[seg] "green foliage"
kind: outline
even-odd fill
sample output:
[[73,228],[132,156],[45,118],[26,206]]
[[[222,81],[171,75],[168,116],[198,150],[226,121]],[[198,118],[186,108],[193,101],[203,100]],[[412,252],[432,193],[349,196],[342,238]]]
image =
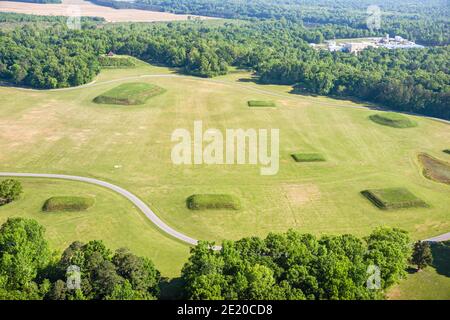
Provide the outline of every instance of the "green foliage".
[[134,105],[145,104],[147,100],[153,97],[162,94],[166,90],[156,85],[145,83],[126,83],[120,85],[117,87],[112,89],[97,97],[93,100],[95,103],[102,104]]
[[386,288],[396,283],[402,278],[406,276],[406,271],[411,254],[410,240],[407,232],[400,229],[381,227],[376,229],[366,238],[367,246],[366,260],[370,262],[371,264],[379,267],[382,281],[382,287]]
[[414,245],[411,261],[414,265],[417,265],[418,270],[424,269],[427,265],[432,265],[433,261],[433,258],[431,248],[429,243],[425,241],[417,241]]
[[47,242],[44,237],[45,229],[34,220],[19,218],[9,218],[0,228],[0,278],[1,288],[15,295],[13,292],[21,292],[26,295],[32,294],[36,295],[39,290],[35,281],[39,271],[48,265],[50,261],[50,253]]
[[44,203],[43,207],[43,211],[48,212],[55,212],[62,211],[60,212],[73,211],[83,211],[88,209],[94,205],[95,199],[91,197],[67,196],[58,196],[50,198]]
[[[118,249],[114,254],[100,241],[91,241],[86,244],[79,242],[74,242],[64,251],[58,264],[59,274],[59,280],[55,281],[47,297],[56,300],[93,299],[109,299],[113,300],[120,299],[155,299],[159,294],[160,273],[156,269],[151,261],[145,258],[136,256],[126,249]],[[66,276],[65,272],[71,265],[75,265],[80,268],[81,276],[81,288],[77,290],[69,290],[64,281]]]
[[374,205],[381,209],[386,210],[392,210],[404,208],[425,207],[429,206],[425,202],[417,197],[408,190],[404,188],[388,188],[384,189],[377,189],[365,190],[360,193],[371,201]]
[[409,118],[399,114],[395,113],[383,113],[381,114],[377,114],[369,116],[370,120],[371,120],[379,124],[396,128],[407,128],[416,127],[417,123]]
[[[367,49],[357,56],[345,53],[335,53],[316,50],[309,46],[308,42],[320,41],[325,38],[369,36],[380,33],[331,25],[308,28],[292,20],[215,23],[209,22],[198,22],[150,24],[106,25],[100,28],[86,23],[81,31],[68,30],[64,22],[55,17],[54,24],[41,26],[31,25],[19,26],[10,31],[1,31],[0,36],[0,79],[15,84],[41,88],[56,88],[80,85],[91,81],[100,70],[99,57],[105,52],[113,51],[121,55],[129,55],[150,62],[177,68],[181,71],[195,76],[210,77],[226,74],[229,66],[254,70],[261,82],[293,85],[302,91],[325,95],[350,96],[378,103],[396,111],[406,111],[449,119],[448,97],[449,77],[448,73],[449,47],[441,47],[407,50]],[[57,36],[58,42],[52,41]]]
[[317,153],[296,153],[291,155],[293,159],[297,162],[319,162],[326,161],[325,157],[321,154]]
[[446,149],[442,151],[445,153],[450,154],[450,149]]
[[[245,238],[235,242],[225,241],[221,251],[214,251],[211,243],[203,242],[191,250],[191,256],[183,268],[182,275],[185,285],[186,299],[261,299],[372,299],[381,298],[381,291],[371,290],[366,287],[367,271],[370,265],[379,263],[380,267],[386,272],[383,284],[383,289],[404,274],[410,254],[406,232],[394,229],[378,229],[368,239],[367,245],[359,239],[351,235],[327,236],[318,239],[309,234],[301,234],[295,231],[290,231],[284,234],[270,234],[264,239],[256,238]],[[385,251],[390,248],[394,251]]]
[[0,206],[11,202],[17,200],[22,192],[22,187],[19,181],[12,179],[8,179],[0,182]]
[[234,196],[226,194],[197,194],[187,197],[186,204],[189,209],[194,210],[217,209],[226,209],[239,210],[241,206],[239,199]]
[[276,107],[276,104],[272,101],[264,101],[250,100],[252,101],[248,101],[248,106],[251,107]]

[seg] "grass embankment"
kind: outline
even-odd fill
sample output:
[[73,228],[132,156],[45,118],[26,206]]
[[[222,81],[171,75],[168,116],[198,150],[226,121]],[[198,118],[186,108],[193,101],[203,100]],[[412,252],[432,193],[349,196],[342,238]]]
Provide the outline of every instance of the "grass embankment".
[[186,203],[187,207],[192,210],[220,209],[224,209],[239,210],[241,206],[239,199],[231,195],[225,194],[195,194],[187,198]]
[[111,56],[105,55],[101,55],[99,58],[100,67],[110,69],[132,68],[136,67],[137,65],[136,59],[132,57],[128,56],[117,55]]
[[102,104],[130,105],[138,105],[145,104],[147,100],[153,97],[161,94],[165,92],[165,89],[153,84],[145,83],[124,83],[98,96],[93,100],[95,103]]
[[251,107],[276,107],[276,106],[275,102],[271,101],[254,100],[250,100],[249,102],[248,100],[248,106]]
[[326,161],[325,157],[321,154],[317,153],[296,153],[291,155],[293,159],[297,162],[321,162]]
[[371,115],[369,117],[372,121],[379,124],[396,128],[409,128],[418,126],[417,122],[416,122],[412,120],[407,117],[397,113],[386,112],[384,113],[383,113]]
[[43,207],[43,211],[48,212],[61,212],[80,211],[84,211],[88,209],[94,205],[95,199],[91,197],[69,196],[59,196],[55,197],[51,197],[44,203]]
[[386,210],[391,210],[404,208],[423,207],[427,207],[427,204],[422,200],[417,197],[408,190],[404,188],[388,188],[384,189],[379,189],[365,190],[361,192],[365,197],[369,199],[372,203],[381,209]]
[[450,164],[446,162],[436,159],[427,154],[421,153],[423,154],[419,154],[418,158],[423,168],[423,172],[424,176],[431,180],[447,184],[450,184]]

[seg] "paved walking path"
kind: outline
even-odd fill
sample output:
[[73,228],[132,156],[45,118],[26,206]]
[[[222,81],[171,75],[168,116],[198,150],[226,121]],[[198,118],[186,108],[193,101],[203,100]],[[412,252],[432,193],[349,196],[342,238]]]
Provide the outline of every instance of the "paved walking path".
[[[123,196],[133,203],[138,209],[160,229],[171,236],[180,240],[190,245],[197,245],[198,241],[188,236],[173,229],[160,219],[145,203],[132,193],[120,187],[107,182],[92,178],[77,176],[54,174],[19,173],[11,172],[0,172],[0,177],[18,177],[45,178],[69,180],[89,183],[92,184],[107,188]],[[215,246],[213,249],[220,250],[221,246]]]

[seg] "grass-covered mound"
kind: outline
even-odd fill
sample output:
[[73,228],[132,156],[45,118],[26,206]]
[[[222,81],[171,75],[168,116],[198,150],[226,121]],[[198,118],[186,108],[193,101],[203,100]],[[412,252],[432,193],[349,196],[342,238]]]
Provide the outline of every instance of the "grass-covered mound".
[[427,205],[424,201],[417,197],[408,190],[404,188],[388,188],[384,189],[377,189],[365,190],[360,193],[371,201],[374,205],[381,209],[386,210],[390,210],[403,208],[422,207],[427,207]]
[[405,116],[397,113],[385,112],[386,113],[375,114],[368,117],[374,122],[379,124],[396,128],[405,128],[416,127],[418,123]]
[[423,169],[423,173],[425,177],[431,180],[447,184],[450,184],[450,164],[446,162],[436,159],[427,154],[421,153],[423,154],[419,154],[418,158],[421,164]]
[[186,203],[188,208],[192,210],[218,209],[226,209],[237,210],[241,207],[239,199],[231,195],[225,194],[194,194],[187,198]]
[[130,105],[138,105],[143,104],[152,97],[156,96],[165,92],[166,90],[156,85],[145,83],[124,83],[108,91],[97,97],[93,100],[95,103],[102,104]]
[[59,196],[50,198],[45,202],[43,207],[43,211],[47,212],[64,211],[82,211],[86,210],[94,205],[95,200],[91,197],[67,196]]
[[271,101],[252,100],[251,100],[249,101],[248,102],[248,106],[251,107],[276,107],[276,106],[275,102]]
[[99,62],[101,67],[104,68],[108,68],[112,69],[117,68],[117,69],[124,68],[133,68],[137,66],[136,60],[132,57],[128,56],[116,55],[111,56],[105,55],[101,55],[99,58]]
[[296,153],[291,155],[293,159],[297,162],[317,162],[326,161],[325,157],[321,154],[317,153]]

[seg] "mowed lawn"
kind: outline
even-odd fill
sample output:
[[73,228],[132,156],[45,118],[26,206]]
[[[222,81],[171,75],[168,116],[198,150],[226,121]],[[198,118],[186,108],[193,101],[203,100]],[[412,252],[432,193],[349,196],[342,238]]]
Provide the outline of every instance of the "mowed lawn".
[[[167,239],[166,235],[159,232],[149,220],[129,202],[125,200],[119,195],[107,189],[83,183],[46,179],[38,179],[26,178],[21,180],[24,192],[19,201],[0,207],[0,223],[4,222],[10,216],[34,219],[46,227],[46,236],[50,243],[52,249],[60,253],[71,243],[76,239],[84,242],[100,239],[104,241],[109,248],[116,249],[122,247],[130,248],[136,254],[149,257],[154,261],[158,268],[164,271],[165,276],[178,276],[181,266],[189,256],[189,248],[178,241]],[[41,209],[47,199],[54,196],[75,196],[94,197],[95,205],[85,211],[75,212],[45,212]]]
[[[263,86],[237,80],[250,74],[238,73],[212,80],[187,77],[141,77],[145,75],[171,73],[168,69],[143,65],[134,69],[104,71],[92,86],[70,90],[48,91],[32,91],[0,87],[0,171],[60,173],[95,177],[124,187],[142,198],[170,226],[194,238],[218,241],[293,229],[316,234],[349,233],[364,237],[376,226],[385,225],[400,227],[409,231],[415,240],[447,232],[450,228],[449,205],[449,186],[431,181],[422,176],[417,157],[418,153],[425,152],[439,159],[450,161],[450,156],[440,151],[449,147],[450,125],[417,117],[412,117],[418,124],[416,128],[398,129],[373,123],[368,117],[378,111],[364,109],[352,102],[321,97],[305,97],[287,93],[292,89],[286,86]],[[74,239],[103,238],[115,247],[123,245],[152,258],[165,275],[172,276],[179,271],[188,254],[188,247],[159,232],[122,198],[101,189],[95,189],[98,194],[95,206],[82,214],[85,228],[83,232],[76,233],[78,221],[73,218],[70,232],[65,224],[54,222],[65,217],[47,217],[37,219],[49,227],[51,240],[59,249]],[[194,120],[203,120],[204,128],[280,129],[280,170],[276,176],[260,176],[258,166],[244,165],[209,165],[176,166],[171,161],[171,133],[178,128],[185,128],[192,132]],[[164,94],[149,99],[144,105],[120,107],[94,104],[92,99],[122,83],[137,81],[155,84],[167,90]],[[405,187],[431,207],[386,211],[378,209],[360,194],[361,190]],[[43,201],[50,196],[83,194],[89,187],[72,183],[60,183],[59,187],[51,188],[37,181],[32,191],[28,190],[21,203],[0,209],[1,218],[19,213],[37,217],[35,194],[44,193]],[[190,211],[186,206],[186,198],[193,194],[211,194],[228,194],[239,197],[242,209],[236,211],[222,210]],[[294,153],[320,153],[326,158],[326,162],[296,163],[290,155]],[[251,100],[274,101],[278,108],[249,108],[247,104]],[[105,205],[101,211],[99,196],[105,196]],[[14,206],[22,206],[21,211],[13,210]],[[63,213],[69,218],[73,213]]]

